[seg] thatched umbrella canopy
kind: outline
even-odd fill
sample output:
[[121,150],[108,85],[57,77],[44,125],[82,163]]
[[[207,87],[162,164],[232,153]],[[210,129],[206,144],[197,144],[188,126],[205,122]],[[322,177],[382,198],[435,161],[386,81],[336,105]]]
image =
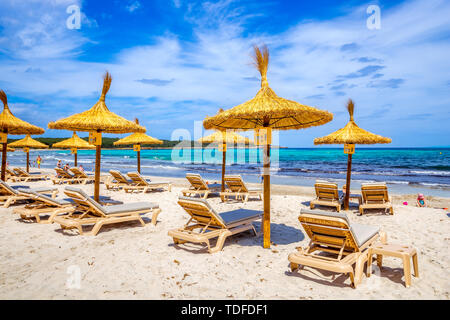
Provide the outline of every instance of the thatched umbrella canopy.
[[225,189],[224,178],[225,173],[226,155],[226,149],[227,151],[226,144],[249,143],[253,142],[249,138],[242,136],[234,132],[229,130],[230,131],[217,131],[205,137],[198,139],[198,142],[203,143],[218,143],[222,150],[223,154],[222,165],[221,190],[223,193]]
[[348,153],[347,171],[346,190],[343,209],[348,210],[349,205],[350,185],[352,157],[354,150],[354,144],[382,144],[391,143],[391,139],[372,133],[360,128],[354,121],[354,103],[350,98],[347,105],[348,113],[349,111],[350,119],[346,126],[324,137],[314,139],[314,145],[325,144],[343,144],[347,146],[344,150],[344,152]]
[[[137,153],[137,169],[140,174],[140,153],[141,145],[143,145],[164,144],[162,143],[164,142],[156,138],[154,138],[142,132],[137,132],[132,134],[113,143],[115,145],[133,145],[133,151],[134,149]],[[139,123],[138,119],[135,119],[136,124],[140,124]]]
[[49,148],[49,146],[45,144],[31,138],[29,134],[27,134],[26,137],[20,140],[13,142],[8,145],[9,147],[22,148],[26,154],[26,171],[29,172],[29,150],[30,148],[35,149],[44,149]]
[[99,100],[91,109],[75,115],[49,123],[48,126],[51,129],[59,129],[75,131],[86,131],[91,133],[93,143],[96,147],[95,185],[94,194],[94,198],[97,202],[99,199],[100,170],[101,150],[101,135],[103,132],[108,133],[118,133],[141,132],[145,132],[145,128],[135,123],[115,114],[108,109],[105,103],[105,97],[110,87],[112,79],[109,73],[107,71],[104,78],[102,93]]
[[45,130],[41,128],[28,123],[14,116],[9,108],[6,93],[2,90],[0,90],[0,100],[3,102],[4,108],[0,116],[0,140],[2,144],[2,155],[1,178],[5,182],[6,165],[7,155],[7,138],[8,134],[16,135],[27,134],[43,134]]
[[71,151],[74,155],[74,162],[75,168],[77,165],[77,150],[82,149],[95,149],[96,147],[78,136],[74,130],[72,138],[67,139],[63,140],[52,145],[52,148],[63,149],[71,149]]
[[13,148],[7,147],[7,152],[13,152],[16,150]]
[[270,143],[271,129],[282,130],[299,129],[322,125],[332,120],[333,116],[331,113],[301,104],[294,101],[288,100],[277,96],[273,90],[269,87],[267,79],[267,73],[269,58],[269,53],[267,47],[263,48],[262,53],[259,48],[255,47],[255,64],[261,75],[261,88],[254,98],[244,103],[222,112],[220,112],[215,116],[206,118],[203,123],[205,129],[214,129],[221,130],[230,129],[253,130],[259,130],[263,129],[267,134],[264,146],[264,216],[263,220],[264,238],[264,248],[270,247]]

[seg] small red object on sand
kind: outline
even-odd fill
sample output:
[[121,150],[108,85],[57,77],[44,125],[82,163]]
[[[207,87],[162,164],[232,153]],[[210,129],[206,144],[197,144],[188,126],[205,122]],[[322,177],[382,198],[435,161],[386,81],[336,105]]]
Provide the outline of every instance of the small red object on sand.
[[408,205],[408,202],[405,201],[404,203],[403,201],[403,205]]

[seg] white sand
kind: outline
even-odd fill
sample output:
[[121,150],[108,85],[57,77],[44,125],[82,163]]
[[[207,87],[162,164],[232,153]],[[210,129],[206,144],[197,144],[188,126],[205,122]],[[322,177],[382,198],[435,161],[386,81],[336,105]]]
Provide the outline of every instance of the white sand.
[[[411,245],[417,248],[419,255],[420,278],[412,277],[412,287],[405,288],[401,261],[395,258],[385,257],[382,273],[377,272],[369,278],[364,277],[357,289],[351,288],[348,276],[307,268],[295,273],[289,271],[287,256],[298,246],[306,246],[308,241],[297,219],[300,208],[307,207],[312,188],[273,186],[271,224],[273,245],[270,249],[262,249],[262,236],[255,237],[249,232],[231,237],[226,241],[223,251],[213,254],[208,254],[202,245],[183,245],[177,248],[167,234],[169,229],[181,227],[188,220],[188,216],[176,202],[183,180],[166,178],[177,182],[172,191],[128,195],[121,191],[109,191],[101,184],[101,194],[123,202],[148,201],[159,203],[162,210],[155,228],[150,222],[150,214],[146,221],[147,225],[143,227],[138,223],[127,223],[103,228],[97,236],[81,236],[75,232],[62,232],[58,224],[40,224],[23,222],[13,212],[15,205],[0,210],[0,299],[214,299],[448,299],[450,288],[450,257],[449,253],[450,237],[450,219],[444,210],[440,209],[395,205],[395,215],[369,214],[357,217],[355,207],[348,214],[350,221],[379,226],[388,233],[388,241]],[[246,203],[221,203],[219,198],[208,198],[211,204],[218,212],[243,207],[262,211],[262,202],[257,200]],[[74,288],[66,283],[76,275],[76,269],[81,272],[80,288]],[[437,206],[449,207],[450,199],[436,199]],[[50,186],[52,181],[27,183],[31,186]],[[89,194],[93,194],[93,184],[82,186]],[[57,186],[60,190],[59,197],[63,197],[62,186]],[[255,223],[258,231],[261,224]]]

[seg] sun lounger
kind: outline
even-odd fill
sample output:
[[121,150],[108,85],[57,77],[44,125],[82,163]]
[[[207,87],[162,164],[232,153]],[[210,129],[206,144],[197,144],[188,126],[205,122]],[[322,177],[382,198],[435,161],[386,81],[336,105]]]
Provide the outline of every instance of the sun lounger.
[[[206,243],[209,253],[213,253],[222,250],[225,239],[229,236],[249,230],[252,230],[256,236],[256,231],[252,223],[262,217],[262,211],[242,209],[238,209],[221,213],[217,213],[209,204],[205,199],[180,197],[178,203],[191,217],[187,224],[182,228],[170,230],[167,234],[172,237],[175,244],[179,244],[187,242],[198,243]],[[210,248],[210,240],[218,237],[216,247]],[[200,232],[194,232],[195,229],[201,229]]]
[[329,182],[322,180],[317,180],[315,184],[316,199],[310,201],[310,209],[314,209],[316,205],[327,206],[335,207],[338,212],[339,212],[341,208],[341,204],[342,192],[338,192],[338,184]]
[[53,184],[59,184],[68,183],[70,184],[77,183],[80,181],[79,180],[75,178],[75,176],[64,170],[60,168],[56,167],[54,169],[56,172],[56,176],[51,177]]
[[105,185],[108,190],[118,190],[124,187],[125,186],[129,186],[133,185],[133,181],[128,179],[120,172],[116,170],[111,170],[109,171],[110,175],[106,181],[105,180]]
[[[37,223],[53,223],[53,220],[57,215],[69,213],[69,214],[75,211],[75,207],[74,202],[66,199],[57,199],[49,197],[43,194],[37,192],[33,190],[24,189],[20,189],[21,193],[29,196],[30,200],[31,199],[35,201],[33,203],[27,204],[23,207],[14,208],[13,212],[19,214],[23,220],[30,220],[35,219]],[[42,219],[41,215],[47,216],[47,219]]]
[[292,272],[295,271],[301,265],[326,270],[333,272],[349,274],[352,284],[355,289],[362,279],[364,265],[368,259],[368,248],[378,240],[386,244],[386,234],[377,227],[373,226],[351,223],[344,213],[331,212],[318,210],[301,209],[299,220],[304,230],[310,239],[309,245],[305,248],[297,248],[298,251],[290,254],[288,258]]
[[71,168],[70,169],[74,175],[74,177],[77,181],[83,183],[81,184],[85,184],[89,182],[93,182],[95,180],[94,176],[89,176],[83,171],[75,167]]
[[[17,190],[4,181],[0,180],[0,202],[4,202],[3,206],[6,208],[18,201],[28,200],[32,200],[29,195],[21,192],[20,190],[29,190],[27,189],[21,189]],[[54,198],[58,192],[58,189],[54,188],[46,187],[42,187],[38,188],[29,189],[36,192],[46,194],[50,194]]]
[[93,225],[92,231],[86,234],[91,235],[96,235],[103,225],[114,224],[129,221],[139,221],[144,227],[145,224],[141,217],[141,215],[152,211],[152,224],[156,226],[157,217],[161,210],[157,204],[149,202],[140,202],[128,203],[119,205],[103,206],[84,193],[81,189],[70,187],[66,187],[64,193],[72,199],[76,204],[76,209],[78,213],[73,213],[69,216],[56,216],[53,222],[60,224],[63,230],[70,229],[77,229],[80,235],[83,235],[83,226],[88,225]]
[[190,183],[191,185],[189,189],[185,189],[181,191],[184,196],[194,196],[198,195],[206,199],[210,193],[220,193],[221,189],[221,184],[207,184],[199,174],[191,173],[187,173],[186,178]]
[[127,175],[133,182],[134,183],[130,186],[123,186],[124,191],[130,193],[137,191],[135,192],[146,192],[157,189],[167,188],[168,191],[171,191],[171,187],[172,183],[167,181],[163,181],[157,182],[159,181],[152,182],[154,181],[147,180],[136,171],[137,172],[128,172]]
[[28,178],[25,177],[22,177],[18,175],[12,170],[8,167],[6,167],[6,181],[11,180],[12,182],[16,182],[23,181]]
[[359,211],[361,215],[363,214],[365,209],[384,209],[385,211],[389,210],[391,215],[395,214],[394,213],[392,204],[392,200],[389,196],[387,187],[385,183],[365,183],[367,184],[362,184],[361,188],[362,198],[362,203],[359,207]]
[[31,181],[42,180],[46,180],[48,179],[48,175],[45,174],[29,173],[25,171],[20,168],[16,167],[17,168],[13,168],[14,171],[18,177],[23,178],[22,182],[23,181],[26,182]]
[[234,196],[238,201],[238,199],[244,202],[247,202],[250,196],[258,196],[262,201],[262,196],[263,190],[259,187],[250,188],[246,186],[241,176],[239,175],[224,175],[224,181],[227,187],[226,191],[220,193],[222,201],[227,201],[230,197]]

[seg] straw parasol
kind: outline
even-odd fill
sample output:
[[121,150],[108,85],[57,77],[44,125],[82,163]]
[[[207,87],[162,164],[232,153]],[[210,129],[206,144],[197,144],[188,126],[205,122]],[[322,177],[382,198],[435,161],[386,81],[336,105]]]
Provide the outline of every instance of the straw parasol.
[[52,145],[52,148],[67,149],[71,149],[71,153],[75,154],[74,155],[74,162],[75,168],[77,165],[77,150],[82,149],[95,149],[96,147],[88,142],[84,140],[79,137],[78,136],[74,130],[72,137],[56,143]]
[[88,110],[48,124],[49,129],[59,129],[75,131],[85,131],[90,132],[90,139],[96,147],[95,183],[94,192],[94,198],[97,202],[99,199],[100,170],[101,152],[101,136],[103,132],[108,133],[118,133],[141,132],[145,132],[145,128],[135,123],[115,114],[108,109],[105,103],[105,97],[110,87],[112,79],[109,73],[107,71],[104,78],[102,93],[100,99],[93,107]]
[[332,120],[333,116],[331,113],[311,107],[289,100],[278,97],[273,90],[269,87],[267,79],[267,71],[269,59],[269,53],[267,47],[263,48],[262,52],[258,47],[254,47],[255,51],[255,64],[261,75],[261,88],[253,99],[225,111],[219,113],[215,116],[206,118],[203,123],[205,129],[216,129],[220,130],[231,129],[256,130],[257,136],[262,130],[265,141],[263,142],[264,148],[264,215],[263,220],[264,240],[263,244],[265,248],[270,247],[270,159],[271,129],[279,130],[300,129],[309,127],[322,125]]
[[35,149],[45,149],[49,146],[45,144],[31,138],[29,134],[27,134],[26,137],[20,140],[13,142],[8,145],[9,147],[22,148],[26,154],[26,171],[29,172],[29,150],[30,148]]
[[248,138],[240,135],[232,131],[217,131],[212,134],[202,138],[198,139],[198,142],[203,143],[219,143],[219,151],[221,148],[223,153],[222,166],[222,171],[221,190],[223,193],[225,189],[224,178],[225,172],[226,156],[227,144],[248,143],[252,141]]
[[2,155],[1,178],[5,182],[6,165],[7,153],[7,138],[8,134],[16,135],[27,134],[44,134],[44,129],[33,125],[18,118],[13,115],[8,106],[6,93],[2,90],[0,90],[0,100],[4,103],[4,108],[0,116],[0,141],[2,144]]
[[7,147],[7,152],[13,152],[16,150],[13,148]]
[[[132,134],[113,143],[115,145],[133,145],[133,150],[137,152],[137,169],[140,174],[140,153],[141,145],[158,144],[163,144],[163,141],[160,140],[152,137],[144,133],[140,132],[137,132]],[[139,120],[135,118],[135,123],[139,125]]]
[[344,202],[344,209],[348,211],[349,204],[351,171],[352,159],[352,155],[354,152],[354,144],[367,144],[390,143],[392,140],[379,135],[374,134],[360,128],[354,121],[354,103],[350,98],[346,106],[350,116],[350,120],[345,127],[338,130],[324,137],[314,139],[314,145],[323,144],[344,144],[344,152],[348,154],[347,171],[346,190]]

